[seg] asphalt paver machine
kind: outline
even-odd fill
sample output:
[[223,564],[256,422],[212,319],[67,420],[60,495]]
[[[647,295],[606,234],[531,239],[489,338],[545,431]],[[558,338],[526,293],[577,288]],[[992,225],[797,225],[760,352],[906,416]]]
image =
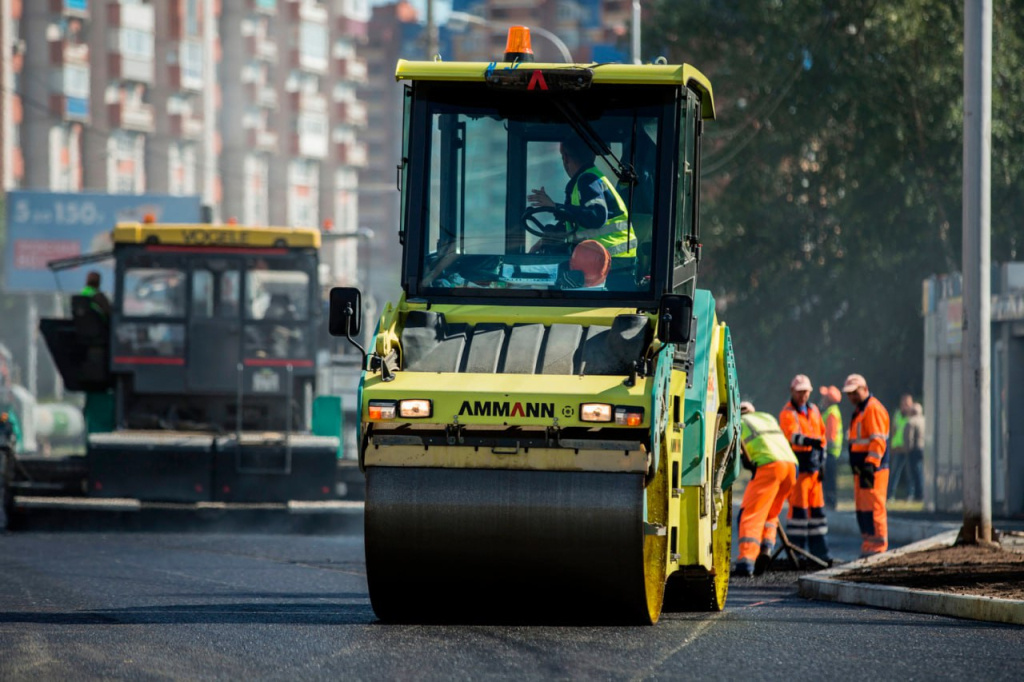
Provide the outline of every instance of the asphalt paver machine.
[[[701,133],[715,113],[710,82],[688,65],[552,64],[531,63],[528,50],[510,48],[503,61],[491,63],[398,62],[396,76],[405,83],[405,138],[399,174],[403,201],[401,298],[383,308],[367,357],[361,388],[360,463],[366,474],[365,536],[368,586],[373,609],[383,621],[574,620],[654,623],[665,609],[723,609],[727,595],[731,540],[731,485],[738,472],[738,390],[729,329],[717,321],[713,296],[695,287],[701,250],[698,221]],[[597,170],[625,206],[628,217],[585,234],[558,206],[533,206],[527,197],[543,186],[556,203],[574,203],[562,152],[572,139],[588,147]],[[359,290],[338,288],[331,292],[331,333],[357,338],[362,325]]]
[[236,225],[172,225],[147,222],[118,224],[113,231],[114,295],[109,317],[92,297],[73,296],[69,318],[41,320],[41,331],[67,389],[86,392],[87,445],[84,456],[8,458],[4,479],[5,506],[9,523],[36,508],[69,507],[135,509],[151,504],[218,507],[259,504],[297,506],[334,501],[342,414],[337,399],[314,395],[316,341],[321,318],[318,266],[319,230],[295,228],[261,228]]

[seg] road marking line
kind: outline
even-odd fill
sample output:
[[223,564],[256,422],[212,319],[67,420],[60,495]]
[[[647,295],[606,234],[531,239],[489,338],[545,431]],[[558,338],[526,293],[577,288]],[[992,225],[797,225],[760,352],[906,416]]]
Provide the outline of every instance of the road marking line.
[[725,612],[710,615],[706,620],[701,621],[690,634],[685,637],[677,646],[669,651],[643,673],[637,675],[631,678],[631,680],[642,680],[650,677],[668,660],[690,645],[707,630],[721,619]]

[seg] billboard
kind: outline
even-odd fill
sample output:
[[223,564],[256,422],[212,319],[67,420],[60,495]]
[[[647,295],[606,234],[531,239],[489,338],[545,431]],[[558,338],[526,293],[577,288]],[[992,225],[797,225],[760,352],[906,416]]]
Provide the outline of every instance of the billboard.
[[[110,232],[118,221],[141,221],[146,214],[152,214],[158,222],[196,223],[200,221],[200,198],[196,196],[175,196],[151,194],[56,193],[45,191],[11,191],[6,194],[6,238],[4,258],[4,285],[7,292],[51,292],[81,288],[83,277],[70,275],[77,269],[61,275],[60,284],[46,265],[48,261],[111,249]],[[112,280],[110,262],[85,266],[103,273],[104,288],[109,290]]]

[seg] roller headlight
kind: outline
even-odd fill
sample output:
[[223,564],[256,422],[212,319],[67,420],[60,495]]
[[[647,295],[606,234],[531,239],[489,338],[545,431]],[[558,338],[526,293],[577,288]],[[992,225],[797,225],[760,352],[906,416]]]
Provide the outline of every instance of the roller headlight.
[[405,399],[400,401],[398,411],[400,416],[404,418],[424,418],[432,416],[432,404],[431,400],[425,399]]
[[612,405],[599,403],[584,403],[580,405],[580,420],[586,422],[612,422]]

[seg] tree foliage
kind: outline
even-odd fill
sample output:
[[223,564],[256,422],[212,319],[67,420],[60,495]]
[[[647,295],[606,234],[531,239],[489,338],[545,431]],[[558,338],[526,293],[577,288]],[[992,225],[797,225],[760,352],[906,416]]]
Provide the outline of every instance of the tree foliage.
[[[816,385],[836,384],[851,372],[863,373],[874,391],[889,404],[904,390],[920,395],[923,365],[922,280],[930,275],[959,270],[962,218],[963,5],[936,0],[701,0],[685,3],[661,0],[653,5],[644,44],[659,45],[672,62],[685,61],[702,70],[713,83],[718,119],[706,128],[702,175],[702,234],[706,247],[700,285],[714,291],[734,332],[743,394],[773,407],[785,400],[789,379],[797,372],[809,374]],[[995,0],[994,20],[992,198],[993,262],[1012,260],[1021,244],[1024,207],[1024,87],[1019,76],[1024,66],[1024,4],[1017,0]]]

